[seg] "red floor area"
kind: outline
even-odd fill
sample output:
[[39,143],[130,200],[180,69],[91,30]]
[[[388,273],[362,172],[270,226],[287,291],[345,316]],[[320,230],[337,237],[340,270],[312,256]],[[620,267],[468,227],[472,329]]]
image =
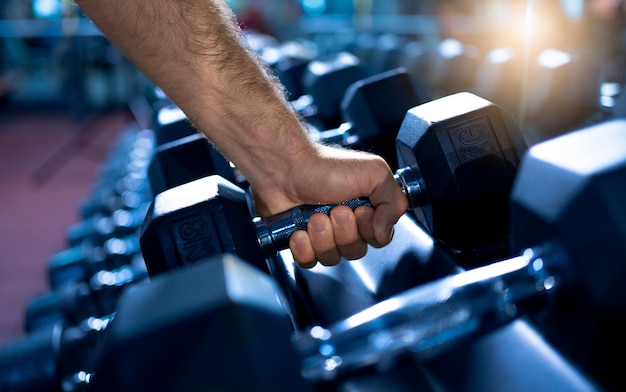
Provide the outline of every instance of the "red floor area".
[[132,120],[130,113],[124,109],[109,112],[89,115],[83,120],[78,120],[69,113],[40,113],[34,112],[0,113],[0,347],[23,334],[24,311],[29,300],[49,291],[46,275],[46,266],[50,255],[66,248],[64,230],[79,219],[79,203],[88,196],[99,175],[99,170],[121,133]]

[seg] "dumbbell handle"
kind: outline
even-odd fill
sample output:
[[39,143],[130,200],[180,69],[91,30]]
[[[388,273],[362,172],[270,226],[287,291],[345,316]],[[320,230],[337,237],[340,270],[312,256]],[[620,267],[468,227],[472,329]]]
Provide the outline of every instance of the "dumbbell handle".
[[440,352],[457,344],[490,331],[533,310],[542,308],[557,286],[555,276],[548,271],[542,257],[532,250],[528,250],[521,256],[450,276],[415,288],[385,300],[327,328],[316,326],[306,331],[298,332],[294,337],[294,344],[302,356],[302,375],[309,380],[326,380],[334,378],[339,372],[360,368],[389,360],[402,353],[412,352],[422,360],[430,358]]
[[[359,197],[335,204],[309,205],[302,205],[272,216],[267,218],[256,217],[254,221],[256,228],[258,240],[262,251],[265,257],[272,257],[276,255],[278,251],[288,248],[289,238],[294,231],[299,230],[306,230],[309,219],[314,213],[323,213],[328,215],[331,209],[337,206],[342,205],[348,206],[353,210],[361,206],[372,206],[370,199],[363,197]],[[425,198],[420,184],[412,169],[408,167],[397,170],[394,177],[409,201],[409,210],[424,204]]]

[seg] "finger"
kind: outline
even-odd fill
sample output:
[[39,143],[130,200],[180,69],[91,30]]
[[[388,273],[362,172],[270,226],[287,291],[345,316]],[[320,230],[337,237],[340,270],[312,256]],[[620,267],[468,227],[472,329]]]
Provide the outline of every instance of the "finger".
[[330,266],[338,264],[341,258],[339,251],[336,246],[333,231],[332,224],[329,216],[320,213],[316,213],[310,217],[307,228],[311,244],[315,253],[317,260],[324,265]]
[[300,266],[304,268],[311,268],[317,264],[316,256],[310,241],[309,236],[305,230],[298,230],[292,234],[289,240],[289,246],[295,261]]
[[382,204],[377,206],[373,214],[373,219],[372,223],[375,240],[377,242],[382,246],[384,246],[391,242],[393,235],[393,229],[394,225],[397,221],[395,208],[389,204]]
[[373,226],[374,209],[366,206],[362,206],[357,208],[354,212],[358,228],[359,233],[362,239],[367,243],[376,248],[378,248],[382,246],[376,239]]
[[342,257],[351,260],[357,259],[363,257],[367,250],[367,244],[359,234],[355,215],[349,207],[345,206],[337,206],[331,210],[330,215],[335,243],[338,250]]
[[375,241],[382,246],[387,245],[391,240],[393,236],[393,227],[401,216],[405,213],[408,206],[408,201],[406,197],[398,186],[396,181],[391,176],[386,179],[383,185],[379,188],[370,197],[371,202],[377,207],[373,210],[372,225]]

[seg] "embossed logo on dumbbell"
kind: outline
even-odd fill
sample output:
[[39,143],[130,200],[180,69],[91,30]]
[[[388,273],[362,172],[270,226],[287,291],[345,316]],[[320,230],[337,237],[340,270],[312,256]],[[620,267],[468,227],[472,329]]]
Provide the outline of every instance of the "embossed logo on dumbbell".
[[448,132],[458,159],[460,164],[463,164],[490,154],[499,155],[502,151],[498,151],[497,144],[493,139],[493,129],[487,116],[482,116],[463,123],[457,126],[451,127]]
[[184,260],[185,263],[192,263],[202,258],[224,251],[220,245],[219,247],[218,235],[214,228],[216,227],[210,215],[203,215],[199,216],[194,216],[177,222],[172,225],[177,250],[181,256],[179,260]]

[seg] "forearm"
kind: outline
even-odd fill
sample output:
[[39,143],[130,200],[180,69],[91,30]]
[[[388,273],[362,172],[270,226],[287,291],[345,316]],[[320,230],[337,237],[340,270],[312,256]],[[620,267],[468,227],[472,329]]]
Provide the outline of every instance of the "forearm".
[[233,14],[223,0],[75,0],[112,43],[122,50],[130,60],[184,111],[192,123],[212,141],[228,159],[232,161],[248,180],[254,193],[256,212],[263,216],[279,213],[300,204],[335,203],[359,196],[368,196],[376,209],[362,207],[358,215],[339,209],[332,220],[322,214],[316,214],[312,231],[298,233],[293,241],[294,258],[303,265],[313,266],[317,259],[330,265],[338,262],[340,255],[356,258],[366,251],[365,242],[379,247],[390,241],[392,226],[406,209],[407,202],[393,177],[389,167],[382,158],[361,152],[323,147],[313,143],[306,134],[298,117],[289,107],[281,87],[253,53],[242,44],[242,36]]
[[110,41],[118,47],[185,112],[193,124],[209,138],[244,174],[250,182],[264,188],[256,191],[271,192],[274,182],[289,177],[285,174],[303,157],[313,154],[314,148],[302,130],[299,120],[288,107],[282,89],[256,57],[241,44],[242,36],[231,11],[222,0],[195,1],[191,0],[77,0],[78,5],[96,24]]

